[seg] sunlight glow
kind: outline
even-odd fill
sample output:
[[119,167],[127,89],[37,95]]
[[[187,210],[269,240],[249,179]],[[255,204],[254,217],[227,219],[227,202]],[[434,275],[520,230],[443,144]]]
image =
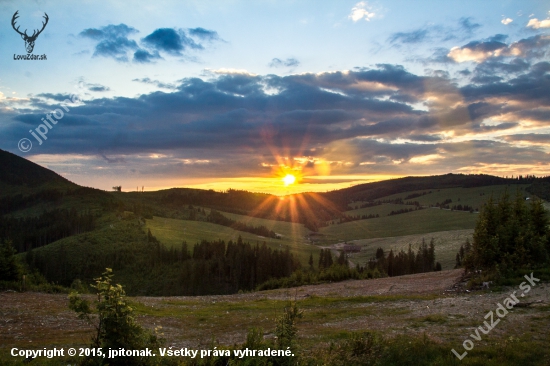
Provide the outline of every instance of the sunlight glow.
[[285,186],[291,185],[291,184],[295,183],[296,179],[294,175],[290,174],[287,174],[286,176],[282,178],[283,182],[284,182]]

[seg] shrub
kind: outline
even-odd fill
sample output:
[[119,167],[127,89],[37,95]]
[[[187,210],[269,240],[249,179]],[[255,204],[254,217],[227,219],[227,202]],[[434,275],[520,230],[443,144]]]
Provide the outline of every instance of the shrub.
[[[113,273],[108,267],[101,277],[95,279],[95,284],[90,286],[96,289],[97,297],[94,308],[76,292],[72,292],[69,296],[69,308],[78,313],[79,318],[86,321],[94,326],[96,331],[92,338],[91,347],[102,350],[103,354],[107,355],[110,349],[142,350],[146,348],[157,348],[162,344],[156,334],[142,328],[135,320],[132,307],[126,298],[124,290],[120,284],[112,285]],[[155,358],[138,356],[132,357],[119,357],[112,359],[90,356],[81,363],[85,365],[134,365],[138,366],[155,364]]]

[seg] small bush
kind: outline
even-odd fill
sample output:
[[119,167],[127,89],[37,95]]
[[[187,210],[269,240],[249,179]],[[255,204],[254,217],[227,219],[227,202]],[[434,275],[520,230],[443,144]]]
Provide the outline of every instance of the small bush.
[[[133,315],[134,310],[126,298],[125,292],[120,284],[112,285],[112,270],[107,268],[101,277],[96,278],[96,284],[91,286],[97,290],[97,299],[93,309],[89,302],[81,297],[77,292],[72,292],[69,296],[69,308],[78,313],[79,318],[95,326],[96,332],[92,339],[91,348],[101,348],[104,354],[108,354],[108,349],[115,349],[140,350],[148,348],[157,348],[162,344],[157,335],[144,329],[137,324]],[[142,366],[151,365],[155,363],[154,357],[119,357],[112,359],[90,356],[83,360],[82,365],[131,365]]]

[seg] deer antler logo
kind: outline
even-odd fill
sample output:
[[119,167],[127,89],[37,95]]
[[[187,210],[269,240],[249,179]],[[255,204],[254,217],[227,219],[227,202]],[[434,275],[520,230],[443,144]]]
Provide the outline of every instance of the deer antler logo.
[[16,20],[19,16],[17,10],[12,17],[12,26],[15,31],[20,34],[22,38],[25,42],[25,46],[28,54],[32,53],[34,46],[36,40],[40,33],[43,31],[47,24],[49,19],[47,13],[44,13],[45,22],[43,22],[42,29],[38,30],[34,30],[33,34],[31,36],[27,35],[27,30],[24,32],[19,31],[19,25],[16,29]]

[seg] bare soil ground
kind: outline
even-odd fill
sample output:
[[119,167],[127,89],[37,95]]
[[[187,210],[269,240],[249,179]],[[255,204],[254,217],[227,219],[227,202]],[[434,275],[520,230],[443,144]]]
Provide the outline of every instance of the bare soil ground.
[[[457,293],[449,291],[462,278],[462,269],[381,279],[349,281],[235,295],[188,297],[138,297],[130,299],[136,304],[139,323],[151,329],[160,326],[168,345],[194,347],[206,344],[214,338],[223,345],[244,342],[249,327],[262,327],[269,338],[275,325],[274,319],[280,314],[287,300],[296,298],[305,315],[298,325],[300,338],[319,344],[329,341],[340,331],[378,330],[386,334],[423,333],[436,340],[457,342],[458,348],[475,328],[483,324],[485,314],[493,309],[518,288],[506,288],[499,291],[481,291]],[[0,349],[25,346],[30,348],[60,345],[88,345],[93,329],[79,320],[68,308],[67,294],[24,293],[6,292],[0,294]],[[516,336],[526,334],[542,339],[550,332],[550,284],[540,284],[533,288],[526,297],[520,298],[522,302],[541,301],[528,307],[513,309],[486,338]]]

